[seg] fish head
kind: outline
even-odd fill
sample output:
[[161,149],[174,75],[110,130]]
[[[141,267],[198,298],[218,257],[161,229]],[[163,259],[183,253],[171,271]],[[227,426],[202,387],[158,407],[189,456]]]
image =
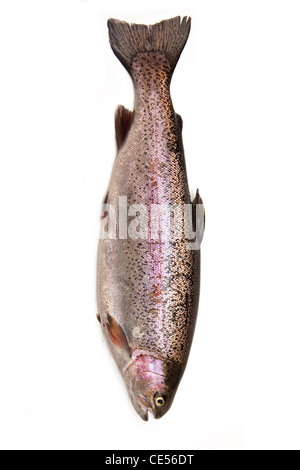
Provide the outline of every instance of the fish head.
[[133,406],[142,419],[147,421],[149,411],[157,419],[165,415],[171,406],[182,375],[181,366],[174,361],[160,359],[150,355],[140,355],[135,359],[127,369],[124,376],[125,381]]

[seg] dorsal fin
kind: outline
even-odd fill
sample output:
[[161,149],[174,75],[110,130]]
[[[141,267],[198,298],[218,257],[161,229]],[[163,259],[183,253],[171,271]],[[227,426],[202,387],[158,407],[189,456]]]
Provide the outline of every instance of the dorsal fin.
[[[199,189],[197,189],[196,195],[193,201],[192,200],[192,205],[193,227],[193,231],[195,232],[198,230],[200,234],[200,237],[198,241],[201,245],[205,228],[205,210],[203,205],[203,201],[199,193]],[[202,207],[202,208],[197,214],[197,208],[196,210],[197,205]]]
[[118,152],[126,140],[126,139],[133,122],[134,118],[134,111],[131,111],[124,107],[120,105],[117,109],[115,115],[115,123],[116,139]]

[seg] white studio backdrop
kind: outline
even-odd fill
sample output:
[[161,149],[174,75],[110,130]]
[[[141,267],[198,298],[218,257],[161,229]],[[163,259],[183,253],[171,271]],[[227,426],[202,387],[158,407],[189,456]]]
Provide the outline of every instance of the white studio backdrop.
[[[1,282],[0,319],[0,447],[8,449],[271,449],[300,447],[299,311],[300,226],[299,221],[300,28],[300,5],[298,1],[254,0],[151,1],[103,2],[99,0],[9,0],[0,4],[0,175],[1,221],[0,269]],[[142,422],[131,406],[123,382],[101,336],[97,320],[95,278],[100,209],[115,154],[113,113],[118,103],[133,108],[133,90],[130,77],[109,48],[106,21],[110,17],[149,24],[178,15],[192,15],[192,31],[173,78],[171,91],[175,110],[183,116],[183,134],[190,185],[194,192],[198,186],[206,207],[207,226],[202,247],[202,288],[198,323],[188,366],[171,410],[161,421]]]

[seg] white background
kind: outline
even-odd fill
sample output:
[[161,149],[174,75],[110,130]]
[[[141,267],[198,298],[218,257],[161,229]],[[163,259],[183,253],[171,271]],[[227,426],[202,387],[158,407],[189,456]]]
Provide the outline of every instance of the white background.
[[[0,360],[0,448],[12,449],[197,449],[300,448],[299,312],[300,234],[299,214],[300,104],[300,3],[292,0],[275,0],[125,1],[103,2],[99,0],[11,0],[0,2],[0,161],[1,231],[0,260],[1,291]],[[117,103],[133,108],[133,88],[128,74],[112,53],[108,44],[106,21],[110,16],[134,22],[152,23],[177,15],[192,15],[192,32],[171,84],[174,106],[184,119],[184,141],[191,190],[199,187],[206,207],[207,227],[202,248],[203,258],[201,302],[196,333],[188,366],[171,411],[161,420],[144,423],[133,410],[118,372],[101,337],[96,316],[95,275],[100,206],[107,185],[115,153],[113,116]]]

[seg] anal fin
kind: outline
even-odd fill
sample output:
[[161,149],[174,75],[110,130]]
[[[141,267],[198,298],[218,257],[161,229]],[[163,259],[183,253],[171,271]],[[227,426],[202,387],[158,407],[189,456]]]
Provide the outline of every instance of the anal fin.
[[181,115],[177,114],[176,113],[176,118],[177,124],[179,128],[180,132],[182,132],[183,126],[183,121]]
[[133,122],[134,118],[134,111],[131,111],[121,105],[117,109],[115,115],[115,123],[116,139],[118,152],[123,145],[126,139]]

